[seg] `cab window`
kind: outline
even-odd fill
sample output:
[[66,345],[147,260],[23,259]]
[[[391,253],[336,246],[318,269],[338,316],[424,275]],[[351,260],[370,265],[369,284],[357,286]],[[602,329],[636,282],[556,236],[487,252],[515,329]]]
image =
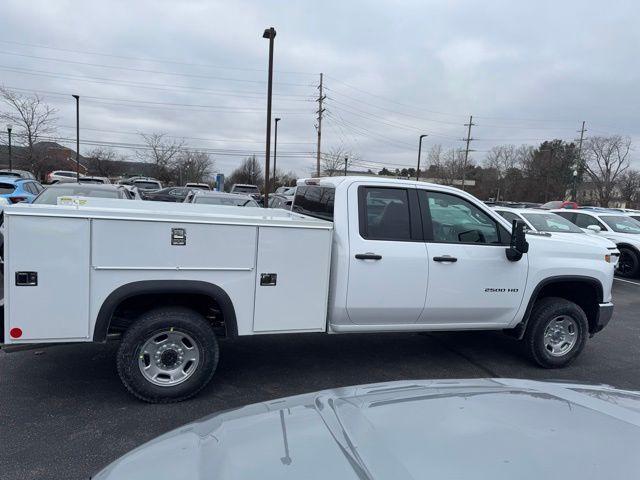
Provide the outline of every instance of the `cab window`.
[[495,221],[490,216],[468,201],[455,195],[437,192],[428,192],[421,191],[421,206],[423,206],[423,217],[425,225],[430,225],[432,241],[443,243],[502,244],[508,241],[508,232]]

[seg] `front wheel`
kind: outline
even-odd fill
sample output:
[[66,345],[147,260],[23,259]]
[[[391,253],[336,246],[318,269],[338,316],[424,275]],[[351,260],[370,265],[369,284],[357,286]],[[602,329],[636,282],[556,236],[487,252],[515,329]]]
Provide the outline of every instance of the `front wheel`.
[[576,358],[585,346],[588,334],[588,323],[585,313],[577,304],[561,298],[549,297],[537,301],[534,307],[525,332],[524,340],[529,356],[539,365],[546,368],[557,368],[566,366]]
[[640,269],[640,259],[637,252],[635,250],[628,248],[622,247],[618,250],[620,251],[620,256],[617,266],[616,264],[615,274],[621,277],[628,278],[632,278],[637,277]]
[[117,366],[120,377],[127,389],[139,399],[152,403],[166,403],[182,401],[195,395],[211,380],[218,362],[219,349],[215,334],[209,322],[200,314],[190,309],[181,307],[164,307],[144,313],[125,333],[117,354]]

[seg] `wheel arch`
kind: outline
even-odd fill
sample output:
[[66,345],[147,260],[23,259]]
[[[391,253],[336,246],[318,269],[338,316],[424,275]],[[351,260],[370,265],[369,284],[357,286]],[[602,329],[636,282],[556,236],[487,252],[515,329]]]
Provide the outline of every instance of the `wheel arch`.
[[522,339],[526,330],[533,308],[537,300],[547,297],[559,297],[573,302],[580,306],[584,311],[588,320],[590,333],[595,333],[597,327],[598,313],[598,305],[603,302],[603,295],[604,290],[601,282],[596,278],[584,276],[554,276],[542,280],[535,287],[527,305],[523,319],[511,332],[519,339]]
[[[120,306],[129,301],[144,297],[148,298],[158,296],[165,300],[165,306],[178,303],[189,306],[183,302],[196,298],[207,299],[218,307],[222,315],[227,336],[237,336],[237,320],[234,306],[228,294],[219,286],[205,281],[183,280],[148,280],[132,282],[122,285],[109,294],[103,302],[97,315],[94,329],[93,342],[105,342],[115,314]],[[182,302],[176,300],[182,298]]]

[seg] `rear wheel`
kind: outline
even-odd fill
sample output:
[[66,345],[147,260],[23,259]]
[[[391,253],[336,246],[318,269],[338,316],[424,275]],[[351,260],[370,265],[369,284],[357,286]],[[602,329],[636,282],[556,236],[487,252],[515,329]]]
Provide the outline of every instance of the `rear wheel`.
[[542,367],[549,368],[557,368],[565,366],[572,362],[580,353],[585,346],[588,334],[588,323],[585,313],[577,304],[561,298],[549,297],[540,300],[535,304],[525,332],[524,340],[529,356]]
[[118,351],[117,364],[119,374],[124,384],[131,393],[142,400],[153,403],[165,403],[181,401],[193,396],[206,386],[213,376],[218,362],[219,350],[215,334],[209,322],[200,314],[187,308],[179,307],[165,307],[150,311],[142,315],[125,333]]
[[622,247],[619,249],[620,253],[620,257],[615,271],[616,275],[627,278],[637,277],[640,269],[640,258],[637,252],[630,248]]

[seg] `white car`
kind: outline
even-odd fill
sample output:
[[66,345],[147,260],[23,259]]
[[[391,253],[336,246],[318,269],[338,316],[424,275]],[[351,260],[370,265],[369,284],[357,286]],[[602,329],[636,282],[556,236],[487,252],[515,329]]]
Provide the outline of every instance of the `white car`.
[[616,275],[629,278],[637,277],[640,273],[640,222],[636,220],[627,214],[610,210],[600,209],[596,210],[584,209],[574,210],[560,209],[552,211],[570,221],[585,231],[597,234],[614,242],[620,251],[620,258],[616,267]]
[[46,183],[51,184],[56,183],[61,181],[65,182],[74,181],[77,179],[77,172],[71,171],[57,170],[53,171],[46,175]]
[[616,257],[619,253],[614,242],[604,237],[595,235],[589,235],[583,230],[565,218],[547,210],[527,208],[492,207],[501,215],[510,222],[514,220],[522,220],[529,231],[546,233],[551,234],[560,234],[565,238],[569,239],[576,242],[593,242],[604,246],[613,252]]

